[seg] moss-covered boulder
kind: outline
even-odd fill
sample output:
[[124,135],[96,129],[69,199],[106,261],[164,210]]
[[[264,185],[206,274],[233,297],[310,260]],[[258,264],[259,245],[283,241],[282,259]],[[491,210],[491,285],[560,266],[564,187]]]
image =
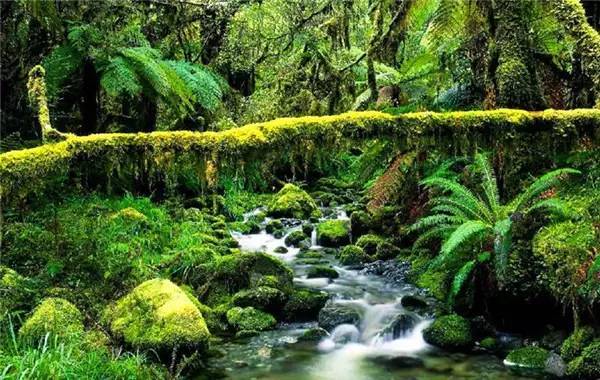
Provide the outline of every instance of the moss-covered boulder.
[[203,348],[207,346],[210,335],[204,319],[196,304],[187,293],[170,281],[165,279],[153,279],[145,282],[138,286],[125,296],[116,302],[114,306],[107,308],[104,318],[108,322],[111,332],[133,347],[145,349],[151,348],[160,349],[170,349],[176,346]]
[[310,195],[296,185],[290,184],[286,184],[274,197],[268,206],[267,211],[268,215],[276,217],[285,217],[303,219],[319,214],[319,211],[317,205]]
[[286,236],[284,241],[287,246],[298,247],[300,246],[302,242],[304,242],[308,241],[309,237],[302,232],[304,231],[298,230],[297,231],[293,231]]
[[582,350],[593,341],[595,334],[595,330],[590,326],[583,326],[576,329],[563,343],[560,350],[560,354],[563,359],[568,362],[572,360],[581,354]]
[[46,298],[36,307],[31,315],[20,328],[19,335],[27,339],[37,340],[42,338],[47,334],[66,338],[82,334],[84,329],[82,316],[80,311],[70,302],[61,298]]
[[232,327],[238,331],[261,331],[273,328],[277,323],[274,317],[267,313],[252,307],[234,307],[227,312],[227,321]]
[[348,222],[343,220],[328,220],[318,224],[317,229],[317,240],[318,244],[327,247],[338,247],[349,244],[350,240],[350,227]]
[[285,294],[278,289],[266,286],[259,286],[252,289],[243,290],[235,294],[232,299],[233,304],[240,307],[247,307],[251,306],[258,309],[272,313],[276,313],[280,311],[284,304],[287,298]]
[[461,351],[470,349],[473,345],[474,341],[472,335],[470,322],[466,319],[458,315],[447,315],[438,318],[428,327],[423,332],[423,336],[426,342],[445,349],[455,351]]
[[342,265],[355,265],[362,264],[369,261],[369,257],[365,253],[363,249],[356,245],[349,245],[344,247],[341,251],[339,255],[339,260]]
[[520,348],[510,351],[504,362],[505,365],[514,370],[521,372],[543,372],[546,366],[547,361],[549,357],[549,351],[540,347],[534,347],[531,346]]
[[354,236],[358,237],[369,233],[372,228],[373,221],[371,216],[365,211],[358,210],[351,213],[350,218],[351,228]]
[[239,232],[243,234],[255,234],[259,232],[260,232],[260,225],[256,222],[252,220],[249,220],[245,222],[233,222],[229,224],[229,229],[235,231]]
[[339,273],[334,269],[330,267],[326,266],[318,265],[319,266],[314,266],[308,269],[307,274],[307,278],[327,278],[334,279],[339,277]]
[[283,229],[284,227],[282,222],[278,219],[275,219],[271,220],[267,223],[265,228],[267,233],[274,233],[275,231],[279,231]]
[[570,378],[579,379],[596,379],[600,378],[600,340],[597,340],[582,350],[582,354],[570,362],[568,364],[566,373]]
[[376,249],[375,256],[375,260],[388,260],[396,258],[401,252],[399,248],[388,242],[384,241],[379,244]]
[[324,307],[330,296],[325,292],[307,289],[297,289],[291,293],[288,300],[284,306],[283,311],[283,316],[286,321],[295,322],[302,322],[316,320],[320,310]]
[[362,248],[366,254],[370,256],[375,257],[377,250],[377,248],[381,243],[385,241],[385,239],[377,235],[371,234],[367,234],[362,236],[356,241],[356,245]]
[[284,292],[289,292],[292,288],[293,272],[281,261],[270,255],[262,253],[237,253],[221,257],[216,264],[213,272],[207,282],[198,285],[197,292],[200,299],[206,304],[210,306],[214,306],[231,301],[230,297],[241,290],[251,288],[257,286],[263,282],[266,277],[270,278],[271,287],[274,287]]

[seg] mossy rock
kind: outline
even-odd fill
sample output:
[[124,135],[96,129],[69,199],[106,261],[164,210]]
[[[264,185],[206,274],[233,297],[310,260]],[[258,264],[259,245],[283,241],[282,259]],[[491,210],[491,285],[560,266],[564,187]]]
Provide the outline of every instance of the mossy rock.
[[444,349],[455,351],[461,351],[468,350],[472,347],[474,342],[471,330],[470,322],[466,319],[457,315],[447,315],[438,318],[428,327],[423,332],[423,336],[426,342]]
[[356,245],[362,248],[367,255],[374,257],[377,251],[377,248],[381,243],[385,241],[385,239],[377,235],[371,234],[367,234],[362,236],[356,241]]
[[373,221],[371,215],[364,211],[355,211],[350,214],[350,222],[352,231],[354,236],[358,237],[369,233],[372,228]]
[[357,265],[362,264],[369,261],[368,257],[365,253],[363,249],[356,245],[349,245],[344,247],[341,251],[339,255],[339,260],[342,265]]
[[104,332],[100,330],[92,330],[84,333],[82,339],[82,348],[87,351],[108,350],[110,346],[110,337]]
[[388,242],[384,241],[379,244],[376,249],[375,256],[375,260],[388,260],[396,258],[401,252],[399,248]]
[[260,232],[260,226],[257,222],[250,220],[249,221],[243,222],[233,222],[229,224],[229,229],[235,231],[239,232],[243,234],[255,234],[259,232]]
[[302,231],[306,236],[310,236],[312,232],[314,229],[314,225],[310,223],[306,223],[302,225]]
[[82,315],[75,305],[61,298],[54,298],[50,297],[45,299],[36,307],[31,315],[20,328],[19,335],[26,339],[37,340],[41,339],[47,334],[67,338],[82,335],[84,328]]
[[205,321],[197,306],[197,300],[192,300],[187,293],[170,281],[165,279],[152,279],[141,284],[105,311],[105,319],[108,323],[113,334],[122,339],[128,344],[137,348],[147,349],[151,348],[169,350],[176,346],[199,348],[206,348],[210,334]]
[[293,273],[283,262],[270,255],[262,253],[239,253],[221,257],[217,263],[214,271],[210,279],[207,283],[201,284],[197,289],[197,293],[202,301],[210,306],[215,306],[224,302],[228,302],[231,296],[241,290],[257,286],[262,283],[265,277],[272,276],[276,288],[286,293],[292,289]]
[[294,322],[302,322],[316,320],[321,309],[322,309],[329,298],[329,296],[326,292],[307,289],[297,289],[291,293],[288,300],[283,309],[284,320]]
[[498,342],[496,338],[494,337],[487,337],[483,339],[482,339],[479,344],[480,347],[489,351],[495,351],[498,347]]
[[22,276],[15,271],[5,266],[0,266],[0,317],[11,311],[28,309],[32,303],[32,298],[35,292],[35,287],[33,281],[26,277]]
[[307,278],[325,278],[334,279],[339,277],[339,273],[334,269],[330,267],[324,266],[312,266],[314,267],[309,268],[307,272]]
[[319,251],[315,250],[306,250],[299,252],[296,256],[296,258],[301,259],[321,259],[323,258],[323,254]]
[[281,230],[284,228],[283,223],[278,219],[272,219],[274,220],[270,220],[266,225],[266,232],[271,233]]
[[280,247],[276,247],[273,251],[275,253],[283,254],[288,253],[288,249],[287,248],[283,246],[278,246]]
[[293,231],[286,236],[284,241],[287,246],[298,247],[299,247],[301,242],[308,240],[308,236],[305,235],[303,231],[299,230],[295,231]]
[[549,351],[540,347],[529,346],[520,348],[510,351],[504,361],[504,365],[510,368],[513,372],[524,375],[530,375],[541,374],[545,372],[548,366],[551,353]]
[[596,340],[591,344],[583,349],[581,355],[568,363],[566,373],[568,377],[576,379],[596,379],[600,378],[600,340]]
[[560,350],[560,354],[563,359],[568,362],[574,359],[581,354],[582,350],[593,341],[595,335],[595,331],[593,327],[589,326],[583,326],[576,329],[563,343]]
[[252,306],[252,307],[271,313],[276,313],[281,310],[287,298],[283,292],[275,288],[264,286],[259,286],[252,289],[243,290],[237,293],[233,296],[232,301],[235,306],[244,307]]
[[309,329],[303,333],[299,338],[298,336],[298,342],[317,342],[321,340],[323,338],[329,336],[329,333],[325,329],[318,327],[314,328]]
[[271,329],[275,326],[277,322],[273,316],[267,313],[252,307],[234,307],[227,312],[227,322],[238,331],[261,331]]
[[294,218],[301,219],[305,219],[313,215],[313,216],[319,213],[317,205],[309,194],[295,185],[291,184],[286,184],[274,197],[268,206],[267,213],[269,216]]
[[526,347],[520,348],[510,351],[505,360],[505,364],[510,366],[511,365],[522,367],[542,369],[544,368],[549,354],[549,351],[540,347],[528,346],[530,347]]
[[327,247],[338,247],[349,244],[350,240],[350,231],[349,222],[342,220],[328,220],[318,224],[317,229],[317,240],[318,244]]

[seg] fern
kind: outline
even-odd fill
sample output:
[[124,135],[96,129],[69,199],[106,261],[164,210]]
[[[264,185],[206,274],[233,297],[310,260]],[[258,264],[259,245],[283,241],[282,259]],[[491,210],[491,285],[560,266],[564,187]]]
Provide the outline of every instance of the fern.
[[475,260],[470,260],[461,267],[455,276],[453,280],[449,295],[449,303],[453,306],[457,296],[461,293],[467,283],[471,279],[471,275],[476,266]]
[[42,60],[42,65],[46,71],[46,82],[48,98],[51,100],[58,97],[64,83],[80,68],[83,61],[83,57],[79,51],[69,44],[65,44],[56,48],[46,57]]
[[166,61],[166,64],[170,66],[179,76],[191,90],[193,96],[194,102],[209,110],[213,110],[219,105],[224,93],[226,86],[221,78],[206,68],[198,65],[194,65],[184,61]]
[[110,63],[105,70],[101,78],[101,86],[106,90],[109,95],[114,96],[125,95],[132,96],[136,96],[142,93],[142,87],[135,71],[123,57],[115,57]]
[[494,172],[486,157],[482,154],[477,154],[474,159],[474,168],[481,177],[481,197],[460,183],[457,178],[447,173],[451,165],[445,163],[431,176],[421,183],[426,186],[439,192],[429,201],[430,214],[418,220],[409,228],[410,232],[419,231],[420,233],[414,244],[415,248],[421,247],[426,243],[434,239],[442,239],[443,243],[438,255],[430,264],[432,268],[443,264],[456,255],[458,251],[467,252],[466,248],[475,241],[493,239],[494,245],[492,254],[495,264],[495,270],[501,280],[504,276],[512,244],[512,215],[516,213],[527,213],[535,211],[543,211],[562,216],[573,216],[568,207],[560,200],[551,198],[535,200],[541,193],[557,185],[568,174],[580,174],[577,170],[565,168],[552,171],[539,178],[511,202],[506,205],[500,204],[500,197]]
[[479,236],[484,232],[489,231],[490,227],[489,225],[480,221],[467,221],[459,226],[449,237],[444,243],[441,249],[441,253],[449,254],[453,253],[457,248],[467,241],[471,240]]

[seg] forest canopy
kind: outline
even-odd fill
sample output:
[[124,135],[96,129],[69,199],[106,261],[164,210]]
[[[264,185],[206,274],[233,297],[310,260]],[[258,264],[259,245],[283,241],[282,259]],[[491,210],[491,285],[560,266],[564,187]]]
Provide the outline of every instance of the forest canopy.
[[80,134],[184,129],[199,130],[218,130],[283,116],[324,115],[354,110],[395,108],[395,112],[429,110],[489,109],[507,107],[530,109],[591,107],[598,104],[600,38],[593,26],[600,24],[596,3],[571,0],[534,1],[424,0],[334,0],[128,1],[62,1],[22,0],[2,3],[2,121],[5,144],[40,139],[40,131],[28,103],[25,86],[30,68],[39,64],[45,69],[46,93],[52,123],[59,131]]

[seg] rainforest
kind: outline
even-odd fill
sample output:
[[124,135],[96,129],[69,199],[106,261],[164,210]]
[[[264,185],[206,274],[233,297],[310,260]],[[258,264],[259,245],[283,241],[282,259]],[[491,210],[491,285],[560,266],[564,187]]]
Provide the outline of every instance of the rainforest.
[[7,0],[0,2],[0,379],[244,379],[291,380],[600,379],[600,1],[592,0]]

